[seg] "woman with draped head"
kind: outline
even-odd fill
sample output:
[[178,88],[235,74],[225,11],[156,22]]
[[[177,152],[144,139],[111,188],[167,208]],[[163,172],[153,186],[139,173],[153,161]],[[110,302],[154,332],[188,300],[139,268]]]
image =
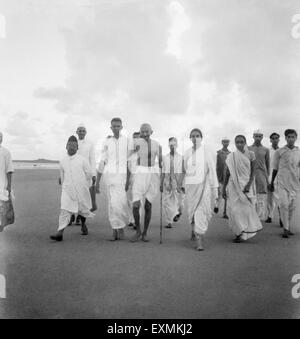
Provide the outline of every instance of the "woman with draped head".
[[186,190],[186,201],[188,209],[188,214],[190,223],[192,226],[192,239],[196,241],[196,248],[199,252],[204,250],[204,237],[207,231],[210,220],[211,220],[214,203],[218,196],[218,188],[219,184],[216,172],[216,164],[212,153],[202,142],[203,135],[200,129],[193,129],[189,135],[193,145],[186,153],[184,157],[185,184]]
[[255,169],[255,156],[254,152],[248,150],[246,138],[242,135],[238,135],[235,139],[236,151],[228,155],[226,162],[227,166],[225,181],[223,189],[223,196],[228,202],[228,208],[229,224],[232,231],[236,237],[233,242],[239,243],[249,239],[256,235],[256,233],[262,229],[262,224],[256,211],[255,204],[256,200],[254,179]]

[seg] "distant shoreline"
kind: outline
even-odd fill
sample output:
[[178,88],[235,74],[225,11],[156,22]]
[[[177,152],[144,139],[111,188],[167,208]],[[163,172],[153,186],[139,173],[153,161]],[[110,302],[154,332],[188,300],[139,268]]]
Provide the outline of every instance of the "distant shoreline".
[[39,159],[37,160],[13,160],[13,163],[17,163],[30,164],[59,164],[59,161],[55,160]]

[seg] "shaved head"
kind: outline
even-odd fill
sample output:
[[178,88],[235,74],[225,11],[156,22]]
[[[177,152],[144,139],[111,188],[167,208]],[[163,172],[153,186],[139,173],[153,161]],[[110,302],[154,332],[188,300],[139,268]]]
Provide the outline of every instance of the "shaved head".
[[141,133],[143,130],[147,130],[151,132],[152,134],[153,131],[151,125],[147,123],[144,124],[143,123],[140,129]]

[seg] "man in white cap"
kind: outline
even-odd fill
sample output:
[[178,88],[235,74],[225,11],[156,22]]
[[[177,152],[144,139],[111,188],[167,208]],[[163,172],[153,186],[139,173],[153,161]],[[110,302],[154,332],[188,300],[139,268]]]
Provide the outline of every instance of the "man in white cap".
[[[9,200],[11,193],[12,182],[13,168],[12,158],[10,153],[7,149],[2,146],[3,136],[2,132],[0,132],[0,205],[1,207],[2,203]],[[0,231],[2,230],[1,223],[2,216],[0,214]]]
[[129,186],[128,165],[128,160],[131,154],[133,148],[131,140],[121,133],[123,126],[121,118],[114,118],[111,122],[111,128],[113,135],[106,138],[102,146],[101,157],[97,175],[96,188],[96,192],[100,194],[100,182],[103,174],[105,174],[108,198],[109,219],[113,232],[112,241],[121,240],[124,238],[124,228],[128,225],[129,215],[129,210],[128,206],[127,193]]
[[[77,153],[82,156],[88,160],[93,173],[92,182],[91,181],[91,186],[95,185],[96,181],[96,168],[95,149],[94,144],[88,140],[86,139],[87,131],[86,127],[82,122],[78,127],[76,133],[78,137],[78,151]],[[80,223],[80,217],[78,216],[76,220],[76,224],[79,225]],[[75,217],[73,216],[72,216],[70,224],[74,222]]]
[[249,147],[249,150],[254,152],[256,157],[255,168],[255,178],[257,201],[257,212],[259,216],[260,220],[265,221],[267,218],[267,206],[268,190],[270,170],[270,150],[262,145],[263,136],[263,132],[257,129],[253,134],[254,141],[253,145]]
[[65,230],[69,224],[72,214],[76,214],[80,215],[82,226],[81,231],[84,236],[88,235],[88,230],[86,224],[86,218],[92,218],[94,215],[90,212],[92,205],[89,188],[89,184],[93,174],[92,170],[87,159],[77,153],[78,149],[78,141],[75,136],[71,136],[68,140],[66,148],[68,154],[60,163],[62,188],[61,203],[61,210],[59,218],[59,225],[57,233],[51,236],[50,239],[58,242],[63,241],[63,235]]
[[[215,207],[214,210],[215,213],[218,213],[223,199],[222,198],[222,190],[224,183],[225,176],[226,162],[227,156],[231,153],[228,149],[230,143],[230,139],[227,137],[223,137],[222,140],[222,145],[223,145],[222,149],[217,152],[217,160],[216,167],[219,184],[219,196]],[[227,212],[227,201],[226,199],[224,203],[223,218],[228,219]]]

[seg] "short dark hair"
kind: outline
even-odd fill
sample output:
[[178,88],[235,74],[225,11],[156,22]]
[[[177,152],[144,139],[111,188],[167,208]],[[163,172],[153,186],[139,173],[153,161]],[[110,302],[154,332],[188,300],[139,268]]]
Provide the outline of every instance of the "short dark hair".
[[78,145],[78,141],[77,138],[73,135],[69,137],[68,142],[68,143],[71,142],[76,142]]
[[298,134],[297,134],[296,130],[292,129],[288,129],[284,132],[285,136],[286,137],[291,134],[297,135],[296,136],[297,138]]
[[118,122],[122,124],[122,122],[121,118],[115,117],[117,118],[113,118],[111,121],[111,125],[113,122]]
[[276,137],[280,138],[280,135],[277,133],[275,132],[270,135],[270,139],[271,139],[275,136],[278,136]]
[[176,137],[170,137],[169,140],[169,142],[174,141],[172,140],[177,141]]
[[247,140],[245,136],[243,135],[237,135],[235,138],[235,142],[236,142],[238,138],[242,138],[245,142],[246,144],[247,142]]
[[134,132],[133,135],[133,137],[137,135],[140,135],[140,132]]
[[193,132],[198,132],[200,135],[202,139],[203,137],[203,135],[201,130],[197,128],[194,128],[190,133],[190,138]]

